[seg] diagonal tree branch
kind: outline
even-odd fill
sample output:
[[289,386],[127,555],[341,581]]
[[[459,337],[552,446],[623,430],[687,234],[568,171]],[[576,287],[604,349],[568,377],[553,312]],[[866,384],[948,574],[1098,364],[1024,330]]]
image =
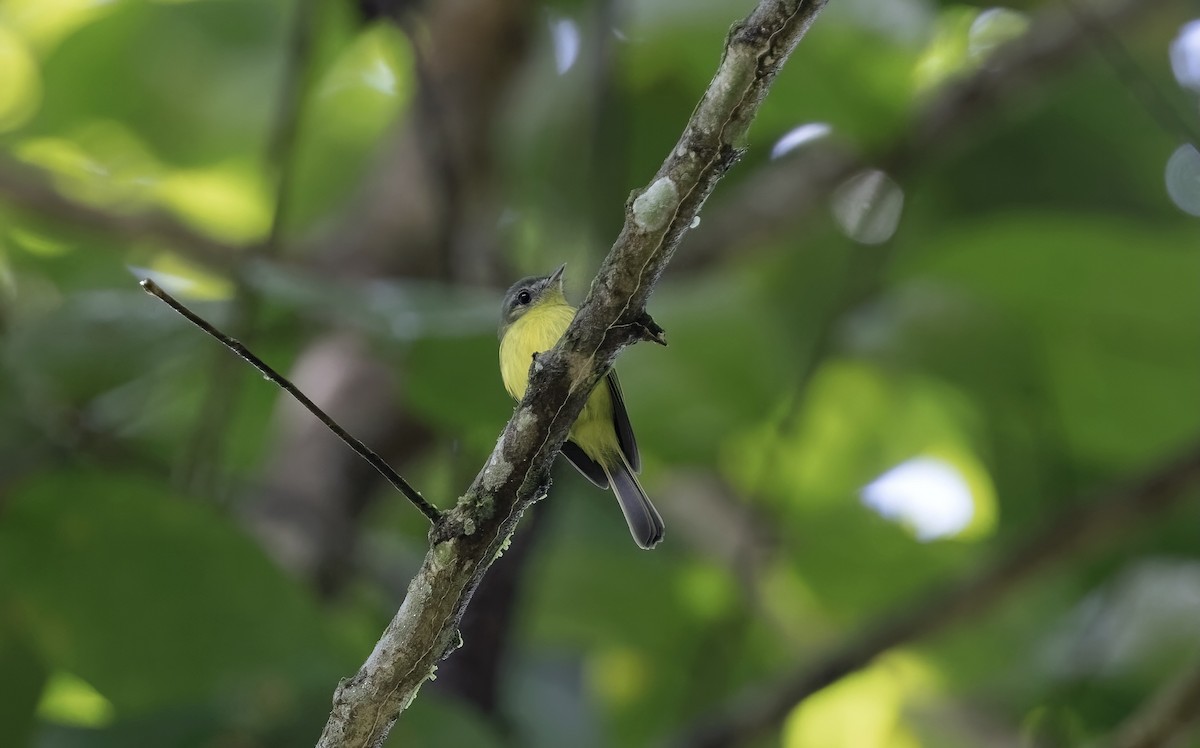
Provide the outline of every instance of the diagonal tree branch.
[[746,692],[716,712],[665,742],[674,748],[728,748],[776,728],[796,706],[810,696],[863,667],[888,650],[933,635],[961,619],[985,611],[1041,569],[1061,562],[1074,553],[1114,536],[1135,521],[1161,513],[1200,481],[1200,444],[1194,444],[1180,457],[1161,465],[1106,495],[1074,503],[1049,521],[1029,539],[992,564],[929,597],[891,615],[881,616],[876,624],[851,637],[815,661],[807,663],[769,685]]
[[179,302],[150,279],[144,279],[140,283],[144,290],[164,302],[172,309],[260,372],[264,378],[278,386],[300,404],[364,460],[379,472],[394,487],[412,503],[431,523],[437,524],[442,514],[401,476],[373,451],[359,440],[347,432],[334,420],[286,378],[281,375],[237,340],[223,333]]
[[53,187],[47,174],[41,170],[21,164],[8,158],[0,158],[0,198],[19,209],[80,229],[102,232],[119,239],[138,241],[152,238],[164,241],[182,255],[204,267],[231,272],[242,258],[243,249],[204,236],[163,212],[115,213],[68,197]]
[[1109,748],[1168,748],[1174,745],[1180,745],[1179,737],[1195,733],[1200,716],[1200,663],[1193,662],[1187,668],[1148,697],[1120,727],[1115,737],[1107,744]]
[[704,228],[687,237],[677,270],[698,271],[739,252],[769,243],[799,227],[839,184],[868,165],[875,165],[902,181],[986,117],[995,113],[1006,101],[1066,67],[1091,50],[1095,27],[1128,28],[1170,5],[1170,0],[1099,0],[1081,9],[1093,23],[1088,27],[1082,26],[1063,8],[1053,7],[1036,14],[1027,33],[996,50],[975,72],[945,86],[915,112],[909,125],[897,133],[894,139],[867,155],[825,144],[762,166],[713,207],[705,217]]
[[[700,270],[728,255],[763,243],[794,229],[832,188],[870,161],[884,166],[895,175],[926,160],[931,149],[939,149],[1000,104],[1006,96],[1070,63],[1088,49],[1089,30],[1072,21],[1063,11],[1050,9],[1037,17],[1026,35],[998,51],[981,70],[947,87],[917,113],[911,125],[869,159],[840,149],[822,149],[764,166],[705,216],[704,229],[687,236],[685,253],[676,264],[677,270]],[[42,171],[0,159],[0,197],[18,208],[83,228],[131,239],[159,238],[198,264],[235,274],[245,249],[209,239],[163,213],[119,214],[71,199],[52,188]],[[1092,22],[1125,28],[1169,4],[1169,0],[1109,0],[1085,8]],[[412,233],[380,230],[380,221],[358,217],[335,233],[341,236],[358,225],[365,234],[392,236]],[[396,200],[389,200],[387,209],[396,212]],[[340,237],[338,244],[352,245],[356,242]],[[487,119],[473,116],[468,121]]]
[[[499,217],[493,129],[515,77],[523,67],[532,34],[533,0],[442,0],[427,7],[404,0],[378,0],[361,4],[370,17],[389,19],[406,34],[412,51],[416,97],[408,114],[380,147],[379,155],[331,228],[304,242],[305,272],[315,282],[319,275],[343,280],[394,277],[496,286],[505,274],[498,271],[491,232]],[[320,425],[299,415],[290,400],[281,400],[275,416],[281,420],[256,500],[245,503],[250,524],[273,556],[291,570],[315,580],[325,596],[335,596],[354,571],[362,517],[382,495],[372,470],[326,435]],[[353,434],[366,435],[393,461],[404,462],[438,443],[425,424],[393,400],[398,381],[404,382],[407,367],[377,360],[362,341],[362,330],[351,327],[316,338],[300,355],[294,377],[324,390],[322,401]]]
[[548,492],[550,466],[589,394],[623,348],[638,339],[651,321],[644,310],[651,291],[714,185],[736,161],[750,125],[777,72],[825,4],[825,0],[764,0],[730,31],[720,65],[680,138],[650,184],[626,204],[626,222],[570,328],[556,347],[538,358],[531,368],[530,386],[487,462],[465,495],[432,531],[432,545],[399,610],[359,672],[336,688],[333,708],[318,745],[324,748],[381,746],[396,719],[442,659],[458,645],[457,626],[473,592],[497,554],[502,553],[522,512]]

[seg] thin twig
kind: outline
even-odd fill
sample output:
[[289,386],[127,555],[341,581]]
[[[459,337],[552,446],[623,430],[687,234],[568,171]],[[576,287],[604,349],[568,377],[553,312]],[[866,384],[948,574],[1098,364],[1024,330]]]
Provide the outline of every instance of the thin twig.
[[[273,124],[265,152],[266,170],[274,181],[275,202],[267,239],[247,253],[249,259],[270,259],[280,255],[284,242],[284,235],[290,214],[292,177],[295,169],[295,152],[304,108],[308,99],[310,62],[315,26],[316,0],[298,0],[293,11],[291,34],[288,39]],[[194,433],[183,480],[192,490],[207,494],[212,491],[201,480],[212,481],[222,437],[236,411],[238,391],[233,385],[235,372],[229,359],[221,356],[212,363],[200,418]],[[234,335],[248,340],[252,338],[255,321],[262,307],[262,296],[251,286],[244,273],[233,273],[232,315],[229,325]]]
[[1094,45],[1115,75],[1163,132],[1195,146],[1200,143],[1200,130],[1197,126],[1193,115],[1184,116],[1174,102],[1160,88],[1141,66],[1111,27],[1110,23],[1087,4],[1082,4],[1074,0],[1064,0],[1065,5],[1082,28],[1087,30]]
[[[301,274],[317,285],[330,279],[401,277],[496,286],[507,273],[496,273],[495,228],[499,213],[495,191],[496,138],[491,137],[496,115],[508,102],[504,94],[522,70],[530,35],[525,19],[537,4],[530,0],[503,0],[486,4],[473,0],[449,0],[417,8],[411,2],[391,0],[362,5],[375,19],[405,20],[417,55],[415,75],[436,89],[435,106],[410,106],[404,122],[379,145],[370,176],[346,203],[350,210],[300,254],[305,257]],[[355,456],[314,437],[318,424],[309,429],[292,429],[275,445],[257,501],[248,507],[256,531],[277,558],[317,580],[322,593],[332,595],[351,576],[363,515],[377,499],[370,476],[364,475]],[[297,360],[302,368],[290,374],[303,388],[302,367],[326,360],[335,368],[325,406],[351,431],[396,463],[398,455],[431,449],[435,441],[421,421],[394,400],[391,383],[405,371],[373,360],[358,344],[361,328],[319,338]],[[442,152],[455,155],[455,195],[447,194],[437,174]],[[306,505],[306,512],[286,511],[298,498]],[[456,262],[440,262],[447,253],[455,254]],[[471,456],[470,476],[479,468]],[[469,457],[457,452],[453,463]],[[449,268],[454,277],[440,277]]]
[[568,330],[554,348],[539,357],[531,370],[529,388],[473,484],[435,530],[432,544],[399,609],[359,671],[337,686],[330,715],[318,744],[322,748],[375,748],[382,746],[399,714],[411,703],[438,663],[459,645],[458,624],[477,586],[498,554],[502,553],[523,512],[549,490],[551,465],[596,383],[606,374],[622,349],[638,340],[641,319],[651,292],[714,186],[737,161],[752,122],[778,71],[824,6],[826,0],[761,0],[753,11],[730,31],[718,70],[650,185],[636,193],[626,206],[625,223]]
[[431,504],[414,488],[373,451],[346,431],[288,380],[260,359],[237,340],[224,334],[173,297],[150,279],[143,279],[140,283],[144,290],[161,300],[182,316],[254,367],[268,379],[290,395],[375,469],[390,483],[407,498],[435,525],[441,520],[441,512]]

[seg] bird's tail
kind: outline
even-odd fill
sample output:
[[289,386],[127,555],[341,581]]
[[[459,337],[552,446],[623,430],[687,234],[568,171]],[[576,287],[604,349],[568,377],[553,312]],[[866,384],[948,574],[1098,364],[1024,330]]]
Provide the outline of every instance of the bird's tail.
[[638,546],[643,549],[652,549],[664,537],[664,526],[662,518],[647,496],[623,455],[620,455],[618,464],[604,468],[609,478],[609,482],[617,498],[631,533]]

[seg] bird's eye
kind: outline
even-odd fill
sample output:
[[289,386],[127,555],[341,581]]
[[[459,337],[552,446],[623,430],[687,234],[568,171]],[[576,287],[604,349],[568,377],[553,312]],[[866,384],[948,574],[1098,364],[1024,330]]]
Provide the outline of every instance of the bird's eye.
[[531,293],[527,290],[521,290],[517,295],[517,299],[518,303],[524,305],[528,305],[531,301]]

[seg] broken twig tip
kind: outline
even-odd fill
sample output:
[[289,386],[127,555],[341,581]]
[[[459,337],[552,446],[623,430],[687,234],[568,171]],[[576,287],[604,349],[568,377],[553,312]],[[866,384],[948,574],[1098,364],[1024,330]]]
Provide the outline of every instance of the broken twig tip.
[[639,329],[639,338],[651,342],[664,346],[668,345],[665,334],[665,330],[652,319],[647,313],[643,313],[637,322]]

